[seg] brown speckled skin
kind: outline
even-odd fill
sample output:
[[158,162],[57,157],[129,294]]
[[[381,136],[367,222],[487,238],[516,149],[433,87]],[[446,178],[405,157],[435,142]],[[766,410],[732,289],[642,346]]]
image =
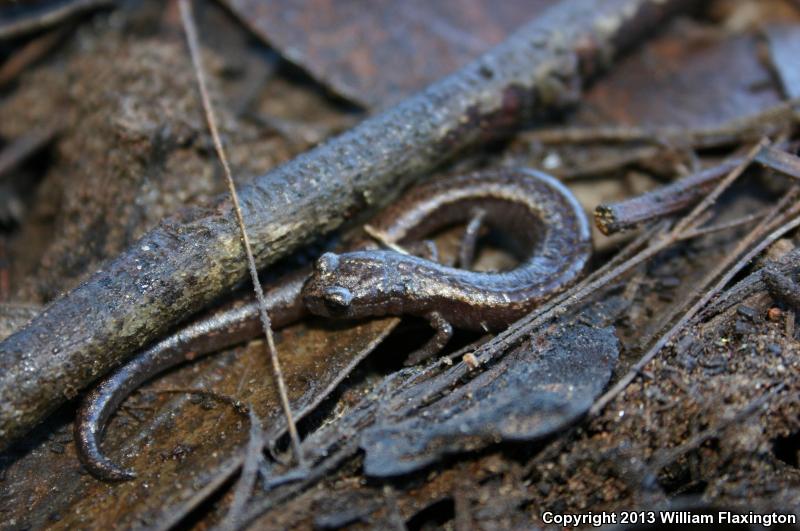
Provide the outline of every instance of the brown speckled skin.
[[[447,267],[423,258],[375,248],[338,255],[327,253],[318,260],[313,275],[302,271],[283,280],[278,286],[266,293],[269,313],[274,327],[282,327],[303,317],[307,309],[316,314],[332,317],[358,318],[372,316],[413,314],[428,317],[433,310],[455,327],[494,330],[508,325],[551,295],[569,286],[583,272],[591,252],[589,223],[580,205],[568,190],[555,179],[538,171],[517,169],[486,172],[442,180],[414,189],[372,223],[391,241],[403,243],[418,240],[443,227],[469,220],[478,207],[485,212],[485,222],[511,236],[524,261],[515,269],[505,272],[474,272]],[[110,416],[130,393],[151,377],[183,362],[257,336],[261,330],[256,302],[232,307],[196,321],[154,345],[108,376],[84,400],[74,427],[79,458],[94,476],[111,481],[131,479],[135,474],[118,466],[101,452],[98,441]]]
[[328,252],[319,259],[312,275],[303,289],[303,303],[312,313],[329,317],[356,318],[372,316],[411,314],[427,318],[434,311],[455,327],[476,330],[498,330],[516,320],[547,298],[569,286],[581,275],[591,254],[589,223],[581,206],[567,188],[554,178],[537,171],[515,169],[485,172],[436,182],[417,188],[385,212],[374,225],[392,242],[413,241],[451,224],[468,221],[478,207],[485,212],[485,222],[513,238],[523,260],[514,270],[499,272],[477,272],[453,268],[415,256],[384,250],[365,250],[338,255]]

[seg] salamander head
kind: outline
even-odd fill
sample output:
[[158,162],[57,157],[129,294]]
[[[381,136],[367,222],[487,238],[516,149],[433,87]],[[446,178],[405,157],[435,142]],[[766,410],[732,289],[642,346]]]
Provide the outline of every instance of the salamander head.
[[399,287],[391,282],[386,282],[388,269],[385,258],[391,254],[380,251],[365,251],[342,254],[325,253],[317,261],[313,272],[303,287],[302,295],[303,301],[308,310],[317,315],[336,318],[358,318],[372,316],[385,315],[389,313],[388,304]]

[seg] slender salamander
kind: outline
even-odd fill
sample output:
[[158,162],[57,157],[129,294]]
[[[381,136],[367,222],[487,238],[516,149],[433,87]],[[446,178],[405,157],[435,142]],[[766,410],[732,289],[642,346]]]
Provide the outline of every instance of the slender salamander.
[[[312,272],[295,273],[267,292],[268,311],[274,327],[283,327],[303,317],[308,312],[335,319],[408,314],[428,319],[436,333],[410,360],[416,362],[437,352],[449,341],[454,327],[476,330],[500,330],[579,278],[591,255],[590,225],[580,204],[566,187],[553,177],[531,169],[504,169],[439,180],[415,188],[371,223],[387,241],[403,245],[417,242],[443,228],[468,221],[460,256],[461,267],[469,267],[481,225],[486,224],[499,229],[521,260],[518,266],[506,272],[480,272],[454,268],[418,256],[380,249],[372,242],[365,249],[342,254],[326,253],[318,259]],[[258,336],[261,331],[256,302],[232,306],[197,320],[149,348],[107,377],[86,397],[79,410],[75,426],[78,454],[86,468],[97,477],[111,481],[130,479],[135,474],[118,466],[100,451],[99,439],[110,416],[128,395],[149,378],[183,362]]]

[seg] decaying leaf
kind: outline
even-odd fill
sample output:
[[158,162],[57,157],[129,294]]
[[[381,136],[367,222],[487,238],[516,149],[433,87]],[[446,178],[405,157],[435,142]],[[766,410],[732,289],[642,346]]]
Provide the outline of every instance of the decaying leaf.
[[792,24],[772,24],[765,31],[769,46],[771,62],[781,82],[784,93],[789,98],[800,98],[800,68],[796,60],[800,51],[800,28]]
[[[60,523],[71,528],[88,524],[103,526],[147,524],[167,507],[180,506],[187,501],[234,458],[242,454],[247,443],[248,418],[229,406],[184,393],[160,394],[159,390],[182,389],[205,389],[252,405],[270,433],[278,432],[285,421],[281,415],[263,343],[256,342],[246,349],[215,355],[160,378],[127,402],[109,425],[104,446],[109,455],[137,471],[137,480],[111,485],[86,475],[76,456],[71,435],[71,414],[67,413],[44,425],[30,441],[9,456],[16,456],[17,464],[7,469],[3,519],[22,526],[41,527],[53,512],[59,515]],[[278,344],[293,410],[301,417],[319,403],[394,327],[399,320],[391,318],[352,325],[331,327],[319,323],[299,324],[279,333]],[[125,500],[126,510],[121,516],[114,510],[120,500]],[[46,477],[36,472],[47,469]]]
[[504,39],[514,30],[549,6],[555,4],[557,0],[516,0],[500,2],[485,0],[443,0],[432,2],[421,0],[394,1],[324,0],[224,0],[243,22],[267,42],[278,48],[285,57],[306,69],[320,81],[345,97],[370,108],[382,108],[394,103],[457,69]]
[[406,419],[383,418],[361,436],[361,446],[367,452],[363,467],[370,476],[388,476],[406,473],[432,463],[444,454],[477,449],[498,441],[532,441],[563,429],[584,414],[608,382],[618,357],[618,343],[612,327],[595,328],[582,324],[570,324],[539,336],[512,351],[499,363],[471,381]]

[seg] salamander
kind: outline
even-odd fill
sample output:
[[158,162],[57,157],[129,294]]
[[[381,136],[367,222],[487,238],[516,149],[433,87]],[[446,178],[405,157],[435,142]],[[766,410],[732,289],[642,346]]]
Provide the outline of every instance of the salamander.
[[[492,331],[502,329],[578,279],[586,267],[592,251],[589,222],[581,206],[568,189],[555,178],[533,169],[501,169],[442,179],[415,188],[383,212],[371,224],[384,240],[402,246],[412,245],[439,230],[461,223],[467,223],[458,269],[427,258],[381,248],[374,242],[361,242],[362,249],[339,254],[325,253],[317,260],[313,269],[291,275],[266,292],[268,311],[274,327],[286,326],[310,313],[331,318],[361,318],[390,315],[413,315],[428,319],[436,333],[410,360],[414,363],[443,349],[456,328]],[[104,379],[83,401],[75,426],[78,454],[87,469],[102,480],[124,480],[134,477],[134,472],[120,468],[101,452],[98,441],[111,414],[134,389],[150,378],[178,364],[258,336],[261,330],[256,302],[235,305],[199,319],[147,349]],[[515,268],[505,271],[468,271],[478,235],[483,224],[493,227],[507,239],[520,261]]]

